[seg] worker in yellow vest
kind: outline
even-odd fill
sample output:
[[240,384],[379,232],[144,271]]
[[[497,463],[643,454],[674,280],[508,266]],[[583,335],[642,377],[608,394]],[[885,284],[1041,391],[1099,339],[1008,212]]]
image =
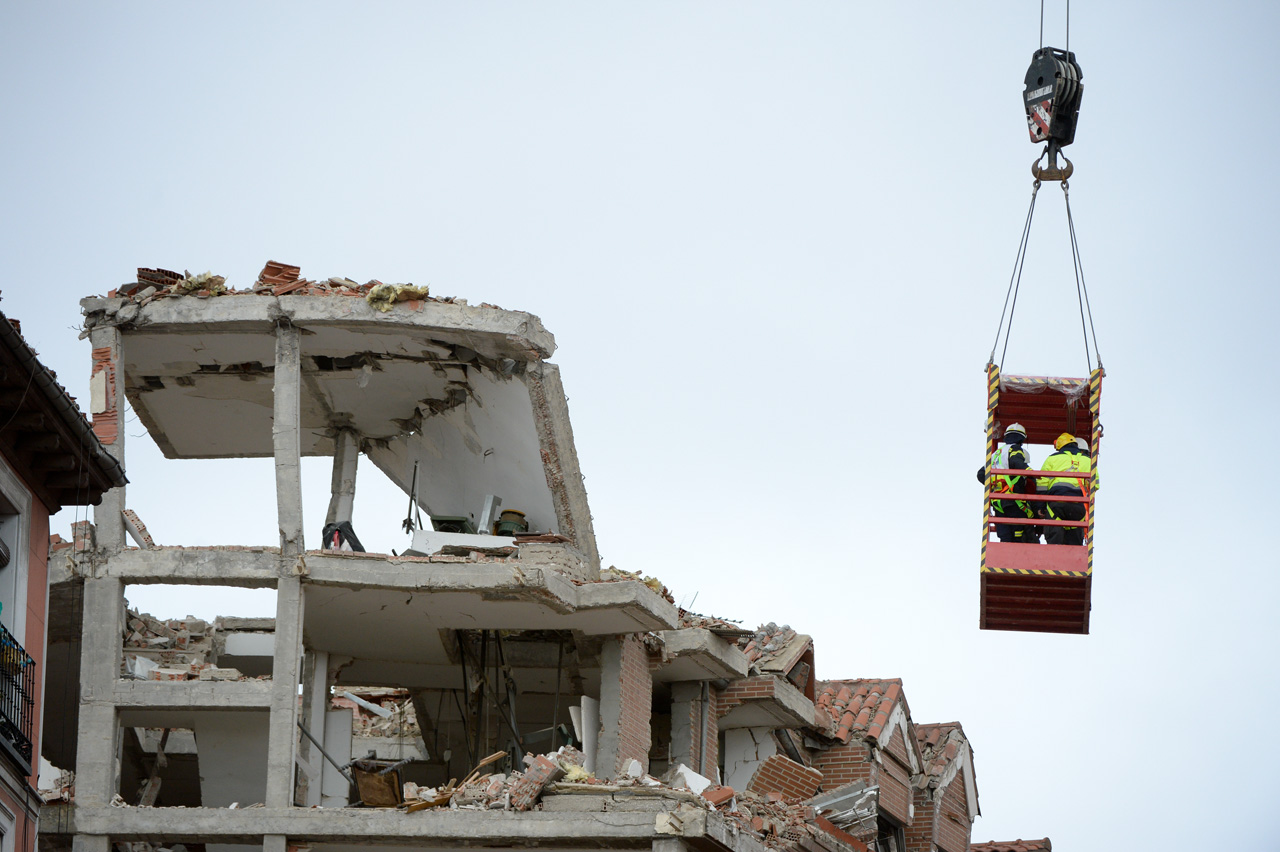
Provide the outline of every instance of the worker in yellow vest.
[[[1056,451],[1046,459],[1041,468],[1045,471],[1066,471],[1090,474],[1092,470],[1090,456],[1087,450],[1080,447],[1076,438],[1068,433],[1063,433],[1055,441],[1054,446]],[[1037,489],[1050,495],[1083,497],[1092,486],[1092,478],[1062,477],[1040,477],[1037,483]],[[1050,501],[1045,504],[1047,517],[1054,520],[1081,521],[1085,518],[1085,504],[1077,502],[1060,502]],[[1083,545],[1084,526],[1070,527],[1050,526],[1045,528],[1045,539],[1048,544]]]
[[[1035,518],[1035,512],[1029,501],[1011,499],[1005,495],[1029,493],[1033,490],[1033,483],[1027,476],[997,475],[992,484],[992,512],[996,517],[1011,518]],[[992,460],[992,467],[1021,470],[1030,469],[1028,454],[1022,445],[1026,438],[1025,428],[1020,424],[1014,422],[1004,432],[1004,443],[1008,444],[1008,458],[1004,459],[1004,447],[998,447]],[[1001,542],[1039,543],[1038,527],[1026,524],[995,524],[996,535]],[[986,471],[985,467],[978,470],[978,479],[985,484]]]

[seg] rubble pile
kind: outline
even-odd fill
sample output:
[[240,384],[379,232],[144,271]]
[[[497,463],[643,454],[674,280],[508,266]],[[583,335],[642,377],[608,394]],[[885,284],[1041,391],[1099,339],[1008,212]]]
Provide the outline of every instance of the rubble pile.
[[225,681],[249,679],[236,668],[216,666],[220,621],[213,623],[189,615],[183,619],[161,620],[127,607],[123,640],[122,678],[167,681]]
[[717,617],[695,613],[681,608],[679,612],[679,625],[681,629],[692,628],[733,633],[746,633],[750,632],[743,629],[741,624]]
[[[349,278],[334,276],[320,281],[302,278],[300,267],[269,260],[248,289],[238,290],[227,286],[225,277],[209,272],[193,274],[187,270],[182,273],[159,268],[138,268],[136,282],[122,286],[108,293],[108,298],[127,298],[132,304],[118,309],[123,322],[136,318],[138,310],[156,300],[168,297],[189,296],[201,298],[252,294],[278,296],[293,295],[334,296],[359,296],[380,312],[390,311],[397,302],[430,301],[467,305],[466,299],[450,297],[431,297],[427,285],[384,283],[375,279],[361,284]],[[481,303],[481,307],[498,308],[490,303]]]
[[440,788],[423,788],[411,782],[405,783],[403,791],[404,803],[400,807],[408,812],[445,807],[456,809],[489,810],[495,809],[525,811],[532,809],[550,785],[563,778],[593,779],[583,770],[584,754],[573,746],[563,746],[556,751],[540,755],[526,754],[523,760],[526,768],[508,773],[481,773],[482,769],[506,756],[504,751],[486,757],[460,784],[452,782]]
[[674,597],[668,588],[657,578],[644,576],[637,572],[633,573],[612,566],[601,570],[599,582],[637,581],[643,583],[670,603],[675,603]]
[[414,708],[408,690],[392,688],[360,687],[343,687],[336,691],[330,700],[330,707],[336,709],[347,708],[352,710],[352,732],[354,736],[395,738],[402,737],[420,737],[421,733]]
[[189,617],[185,619],[164,621],[132,609],[127,609],[125,618],[123,676],[151,680],[184,680],[197,679],[213,653],[212,625],[205,620]]

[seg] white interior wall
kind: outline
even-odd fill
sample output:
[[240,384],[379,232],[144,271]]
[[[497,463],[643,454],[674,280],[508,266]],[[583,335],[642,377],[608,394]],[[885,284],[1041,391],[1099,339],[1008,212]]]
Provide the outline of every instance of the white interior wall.
[[763,761],[777,753],[777,746],[770,727],[750,727],[729,729],[724,732],[724,748],[725,784],[737,790],[745,789]]
[[202,807],[226,808],[235,802],[244,807],[265,801],[267,770],[266,762],[269,714],[265,712],[220,711],[198,714],[194,726],[198,755]]

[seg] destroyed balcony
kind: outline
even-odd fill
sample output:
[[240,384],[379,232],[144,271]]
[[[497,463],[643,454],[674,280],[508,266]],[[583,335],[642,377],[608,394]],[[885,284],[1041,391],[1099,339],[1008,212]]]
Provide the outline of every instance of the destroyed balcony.
[[38,687],[35,677],[35,662],[6,628],[0,625],[0,749],[19,766],[23,775],[31,773],[32,759],[32,733],[35,691]]

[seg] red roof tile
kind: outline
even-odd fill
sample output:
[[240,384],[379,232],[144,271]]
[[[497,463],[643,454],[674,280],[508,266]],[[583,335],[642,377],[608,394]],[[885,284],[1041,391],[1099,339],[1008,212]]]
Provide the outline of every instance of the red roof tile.
[[976,844],[971,844],[969,848],[970,852],[1051,852],[1052,847],[1049,837],[1037,840],[1020,840],[1002,842],[992,841]]
[[904,701],[901,679],[859,679],[857,680],[820,682],[817,686],[815,705],[825,711],[830,720],[829,735],[847,744],[855,733],[870,739],[879,738],[897,701]]
[[923,773],[929,780],[929,786],[935,786],[950,764],[959,754],[961,745],[968,741],[959,722],[920,724],[914,725],[923,760]]

